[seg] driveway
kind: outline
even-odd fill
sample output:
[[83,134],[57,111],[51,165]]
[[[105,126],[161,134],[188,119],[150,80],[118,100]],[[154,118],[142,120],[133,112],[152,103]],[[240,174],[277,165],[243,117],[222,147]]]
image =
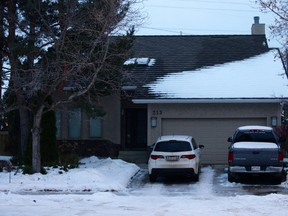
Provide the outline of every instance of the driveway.
[[279,185],[275,185],[266,179],[262,179],[256,178],[247,180],[247,182],[243,183],[232,183],[228,182],[227,177],[226,166],[206,166],[202,168],[202,172],[200,176],[199,182],[192,182],[186,179],[180,178],[160,178],[157,182],[153,183],[149,182],[147,166],[144,165],[138,173],[134,176],[129,185],[129,190],[132,194],[136,194],[143,195],[152,191],[155,193],[155,189],[159,194],[171,196],[193,194],[201,191],[201,195],[209,194],[213,194],[217,196],[226,196],[249,195],[257,195],[280,194],[288,194],[288,182],[283,182]]

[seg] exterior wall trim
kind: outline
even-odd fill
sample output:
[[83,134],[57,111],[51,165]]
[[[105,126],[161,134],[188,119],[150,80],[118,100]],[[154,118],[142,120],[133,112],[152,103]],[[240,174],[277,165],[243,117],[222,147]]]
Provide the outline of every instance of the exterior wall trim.
[[288,98],[260,98],[258,99],[132,99],[133,103],[138,104],[172,104],[195,103],[280,103],[286,101]]

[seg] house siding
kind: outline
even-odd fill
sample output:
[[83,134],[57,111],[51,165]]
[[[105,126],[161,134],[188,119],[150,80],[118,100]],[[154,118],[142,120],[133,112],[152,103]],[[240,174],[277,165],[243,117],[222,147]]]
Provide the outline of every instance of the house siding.
[[117,157],[119,152],[120,146],[120,121],[121,117],[120,108],[120,97],[118,94],[107,96],[100,99],[98,105],[94,106],[102,110],[106,113],[101,119],[102,123],[101,133],[102,131],[101,137],[90,137],[89,131],[90,123],[90,118],[82,109],[81,114],[81,135],[77,138],[73,138],[69,137],[68,121],[69,117],[69,112],[65,111],[61,111],[60,118],[60,131],[59,136],[57,139],[58,146],[60,153],[67,154],[75,154],[81,156],[89,156],[96,155],[94,156],[113,157],[111,158]]
[[[96,105],[95,108],[99,108],[105,112],[105,114],[102,118],[102,136],[99,138],[94,138],[89,136],[89,121],[90,119],[84,111],[82,111],[81,116],[81,135],[78,140],[88,139],[87,140],[103,139],[108,140],[116,144],[120,144],[120,116],[121,118],[120,109],[120,100],[119,95],[108,96],[104,97],[99,100],[99,106]],[[61,115],[61,133],[59,138],[58,136],[58,140],[69,139],[68,130],[68,117],[69,113],[62,110]]]
[[120,144],[120,140],[121,134],[120,136],[121,129],[120,131],[121,123],[121,111],[120,107],[121,103],[120,97],[119,95],[116,95],[112,96],[104,97],[100,103],[101,104],[103,109],[106,113],[106,114],[103,118],[103,139],[109,140],[114,143],[116,144]]

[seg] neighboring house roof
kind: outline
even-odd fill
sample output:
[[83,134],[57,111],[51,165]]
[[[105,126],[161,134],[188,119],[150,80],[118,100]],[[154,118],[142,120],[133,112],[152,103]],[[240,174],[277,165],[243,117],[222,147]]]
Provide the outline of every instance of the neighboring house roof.
[[138,66],[134,67],[130,72],[130,79],[126,86],[136,86],[136,92],[133,101],[137,103],[157,102],[188,100],[193,100],[254,99],[263,99],[288,98],[288,83],[282,60],[276,57],[278,49],[269,49],[267,43],[265,35],[214,35],[202,36],[136,36],[133,51],[133,62],[138,62]]

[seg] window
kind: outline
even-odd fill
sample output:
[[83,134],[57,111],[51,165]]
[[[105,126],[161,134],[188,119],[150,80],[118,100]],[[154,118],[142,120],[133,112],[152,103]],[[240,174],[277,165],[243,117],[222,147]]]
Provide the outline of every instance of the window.
[[69,138],[80,138],[81,134],[81,110],[78,108],[74,108],[76,109],[71,109],[69,113],[68,128],[69,132]]
[[97,118],[90,118],[90,137],[101,137],[102,135],[102,122],[101,118],[97,117],[99,118],[95,117]]
[[155,147],[154,150],[154,151],[167,152],[177,152],[186,151],[190,151],[192,150],[191,146],[189,142],[182,141],[178,141],[174,140],[176,141],[168,141],[158,142]]
[[61,137],[61,114],[58,110],[56,113],[56,137],[59,138]]
[[253,130],[251,131],[244,131],[238,132],[237,136],[236,137],[234,142],[268,142],[277,143],[277,141],[273,133],[274,132],[269,131]]

